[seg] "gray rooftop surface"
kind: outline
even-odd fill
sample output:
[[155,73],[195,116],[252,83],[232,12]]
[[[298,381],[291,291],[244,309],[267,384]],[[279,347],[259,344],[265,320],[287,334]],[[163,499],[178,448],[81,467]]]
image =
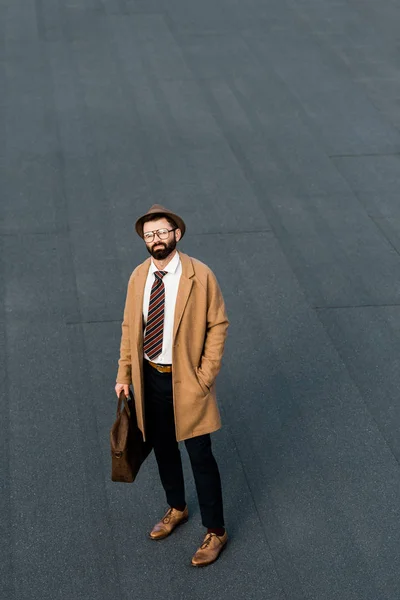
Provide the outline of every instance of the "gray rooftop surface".
[[[86,0],[3,0],[0,4],[0,267],[0,357],[2,378],[0,412],[0,600],[187,600],[237,600],[400,600],[400,67],[398,42],[400,3],[395,0]],[[185,456],[188,501],[192,517],[188,524],[160,544],[145,537],[166,507],[152,455],[132,486],[110,482],[109,430],[115,415],[114,387],[123,304],[129,274],[147,255],[132,226],[136,218],[157,201],[183,215],[189,230],[180,248],[210,265],[217,275],[225,297],[231,324],[218,390],[224,428],[213,437],[223,482],[230,544],[219,561],[204,571],[190,568],[190,559],[203,535],[192,476]]]

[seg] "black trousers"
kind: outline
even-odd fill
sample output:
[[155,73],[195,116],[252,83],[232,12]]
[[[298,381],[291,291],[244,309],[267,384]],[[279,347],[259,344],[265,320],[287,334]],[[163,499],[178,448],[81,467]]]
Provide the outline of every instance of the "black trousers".
[[[165,491],[168,505],[174,507],[186,506],[184,481],[180,451],[176,438],[173,403],[172,384],[172,373],[160,373],[144,361],[145,406],[146,428],[146,433],[153,446],[162,484]],[[194,477],[203,525],[208,528],[217,528],[224,527],[223,507],[220,475],[217,464],[212,452],[210,435],[206,434],[185,440],[185,445],[188,452]]]

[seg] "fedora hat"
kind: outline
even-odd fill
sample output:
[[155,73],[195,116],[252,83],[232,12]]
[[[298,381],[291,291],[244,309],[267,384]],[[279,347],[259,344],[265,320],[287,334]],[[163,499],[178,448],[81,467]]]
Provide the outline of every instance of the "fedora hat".
[[184,235],[186,228],[185,224],[181,217],[180,217],[168,209],[158,204],[154,204],[148,211],[145,215],[141,216],[136,222],[135,227],[136,231],[141,238],[143,238],[143,221],[147,216],[152,215],[160,215],[171,218],[175,222],[177,227],[181,230],[182,236]]

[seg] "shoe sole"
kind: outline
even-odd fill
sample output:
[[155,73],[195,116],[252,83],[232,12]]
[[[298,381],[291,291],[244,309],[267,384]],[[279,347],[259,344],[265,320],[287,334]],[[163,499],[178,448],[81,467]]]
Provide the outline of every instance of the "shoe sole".
[[212,561],[208,563],[196,565],[196,564],[191,563],[191,566],[195,568],[203,568],[208,566],[216,562],[220,557],[226,547],[228,543],[227,541],[222,548],[220,552],[216,558]]
[[188,518],[181,521],[168,533],[167,534],[160,537],[155,538],[148,534],[149,539],[153,541],[160,541],[170,536],[179,526],[184,524],[188,522]]

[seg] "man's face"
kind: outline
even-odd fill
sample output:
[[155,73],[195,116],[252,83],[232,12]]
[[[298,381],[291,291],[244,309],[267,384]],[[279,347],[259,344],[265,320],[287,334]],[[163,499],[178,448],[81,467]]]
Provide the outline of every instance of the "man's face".
[[[164,260],[175,250],[177,241],[179,241],[180,235],[180,230],[170,231],[167,239],[161,240],[156,233],[152,242],[147,242],[145,241],[148,252],[157,260]],[[143,229],[143,234],[161,229],[171,230],[174,227],[164,218],[153,221],[150,221],[144,224]]]

